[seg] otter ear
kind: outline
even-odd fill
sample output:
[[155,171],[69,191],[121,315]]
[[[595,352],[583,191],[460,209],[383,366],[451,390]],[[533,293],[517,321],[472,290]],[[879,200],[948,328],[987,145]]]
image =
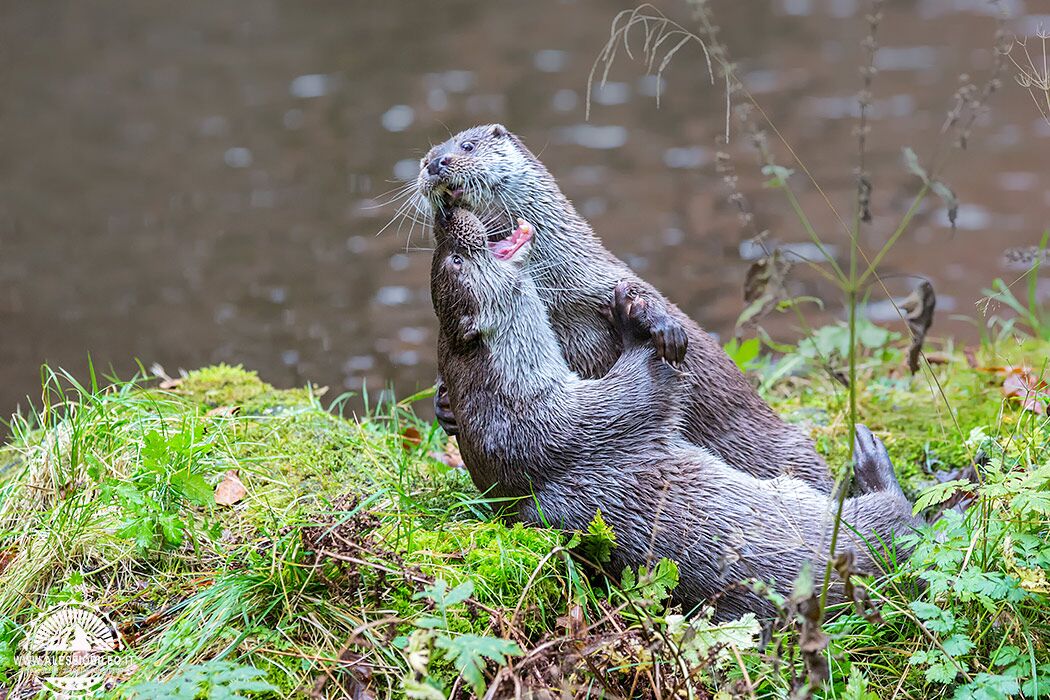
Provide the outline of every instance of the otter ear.
[[501,124],[496,124],[491,127],[491,135],[495,137],[502,137],[508,135],[509,131]]

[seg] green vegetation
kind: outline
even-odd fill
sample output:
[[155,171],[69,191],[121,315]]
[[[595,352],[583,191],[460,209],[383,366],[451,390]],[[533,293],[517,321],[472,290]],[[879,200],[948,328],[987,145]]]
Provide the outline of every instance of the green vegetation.
[[[587,563],[605,560],[616,538],[599,516],[585,534],[503,524],[463,471],[447,466],[441,430],[414,417],[407,402],[382,407],[361,420],[346,420],[325,409],[314,387],[279,392],[241,368],[219,366],[194,372],[163,390],[145,380],[84,387],[64,373],[49,373],[43,408],[12,423],[14,437],[0,454],[0,670],[8,687],[19,680],[15,656],[28,626],[42,610],[65,600],[85,600],[109,612],[127,643],[128,676],[116,678],[110,694],[125,697],[253,697],[295,695],[440,698],[513,692],[513,685],[573,688],[578,694],[703,698],[706,689],[757,697],[785,697],[804,671],[790,599],[771,643],[760,650],[755,619],[715,627],[702,615],[686,619],[668,603],[678,572],[669,561],[610,583]],[[931,509],[950,497],[973,499],[966,512],[951,511],[915,539],[916,555],[867,590],[882,620],[844,610],[824,625],[829,680],[817,697],[1035,697],[1050,694],[1050,583],[1050,434],[1045,416],[1004,394],[1001,365],[1035,364],[1049,349],[1040,340],[986,347],[968,358],[950,351],[923,376],[910,377],[901,367],[902,345],[887,334],[885,344],[858,353],[856,412],[886,441],[907,489]],[[788,362],[796,371],[773,382],[767,396],[779,411],[810,428],[833,465],[847,458],[849,402],[841,383],[803,348],[772,363],[766,356],[751,360],[760,381]],[[215,502],[233,471],[238,476],[232,506]],[[978,478],[955,472],[976,462]]]

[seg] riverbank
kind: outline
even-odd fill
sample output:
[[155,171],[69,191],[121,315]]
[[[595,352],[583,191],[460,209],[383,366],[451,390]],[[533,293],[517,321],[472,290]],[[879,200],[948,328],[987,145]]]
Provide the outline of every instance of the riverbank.
[[[177,688],[240,688],[243,696],[404,697],[511,696],[516,688],[564,687],[637,697],[707,697],[704,688],[752,698],[785,695],[796,677],[828,675],[824,698],[1050,696],[1050,543],[1050,436],[1039,374],[1050,344],[1007,342],[966,352],[947,346],[915,378],[908,374],[890,336],[881,344],[867,349],[858,378],[860,419],[884,439],[908,493],[926,507],[964,496],[973,502],[965,512],[949,510],[937,525],[916,537],[916,555],[867,592],[879,616],[844,612],[819,631],[805,628],[803,590],[784,603],[787,628],[761,649],[754,620],[715,627],[700,618],[687,622],[665,604],[676,571],[666,563],[613,584],[585,568],[615,541],[600,521],[582,535],[500,524],[472,485],[440,429],[415,417],[411,407],[425,395],[345,418],[318,387],[279,391],[241,368],[211,366],[178,379],[119,383],[103,389],[80,386],[57,372],[50,380],[47,402],[29,422],[15,421],[13,439],[0,453],[0,663],[5,688],[21,679],[16,658],[26,630],[42,612],[68,600],[86,601],[109,613],[125,642],[108,693],[126,697],[194,697]],[[791,357],[793,372],[759,357],[746,362],[777,411],[810,429],[830,464],[844,464],[848,453],[847,394],[833,371],[800,351]]]

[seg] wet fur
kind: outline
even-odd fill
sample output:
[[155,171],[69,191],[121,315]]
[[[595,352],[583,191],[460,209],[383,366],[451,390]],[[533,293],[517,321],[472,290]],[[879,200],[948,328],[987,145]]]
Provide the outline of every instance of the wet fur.
[[[460,420],[459,444],[474,483],[487,496],[507,499],[513,518],[573,530],[585,530],[598,509],[617,535],[609,567],[613,572],[667,557],[679,564],[679,600],[689,607],[714,598],[718,619],[771,610],[767,602],[735,584],[752,577],[770,582],[786,594],[806,560],[823,570],[831,532],[833,499],[795,477],[760,479],[732,467],[716,455],[683,439],[684,414],[679,405],[690,380],[657,358],[651,342],[626,328],[623,321],[609,323],[624,351],[600,379],[581,379],[563,359],[559,338],[547,318],[548,308],[527,268],[497,260],[485,250],[483,225],[470,213],[460,209],[441,222],[432,271],[433,298],[441,329],[438,360]],[[900,489],[882,445],[864,429],[858,435],[858,480],[872,491],[847,500],[839,549],[853,550],[858,571],[877,572],[878,567],[861,539],[849,532],[851,527],[877,545],[912,527],[911,506]],[[449,262],[452,253],[463,259],[459,269]]]
[[[765,403],[716,341],[680,310],[607,250],[562,192],[549,172],[518,138],[498,124],[468,129],[433,150],[423,160],[417,191],[438,213],[445,204],[444,184],[463,189],[459,203],[477,213],[500,213],[508,223],[520,216],[533,224],[538,232],[528,268],[548,315],[563,355],[574,372],[585,378],[603,377],[621,355],[620,337],[603,313],[611,301],[613,289],[619,281],[628,280],[646,301],[655,335],[681,327],[689,337],[680,379],[674,386],[682,400],[680,426],[685,439],[722,457],[728,464],[756,477],[794,476],[827,493],[834,484],[828,469],[809,438],[785,422]],[[448,170],[439,183],[427,176],[426,165],[434,156],[450,155]],[[471,153],[463,153],[457,146],[467,139],[476,145]],[[453,404],[450,409],[458,415],[463,409]]]

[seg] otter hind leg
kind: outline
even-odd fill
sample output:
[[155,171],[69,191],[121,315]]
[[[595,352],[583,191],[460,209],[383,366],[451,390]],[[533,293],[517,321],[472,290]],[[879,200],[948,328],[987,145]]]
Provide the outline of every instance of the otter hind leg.
[[854,491],[857,495],[885,491],[901,492],[895,471],[884,444],[866,426],[859,424],[856,426],[855,443]]

